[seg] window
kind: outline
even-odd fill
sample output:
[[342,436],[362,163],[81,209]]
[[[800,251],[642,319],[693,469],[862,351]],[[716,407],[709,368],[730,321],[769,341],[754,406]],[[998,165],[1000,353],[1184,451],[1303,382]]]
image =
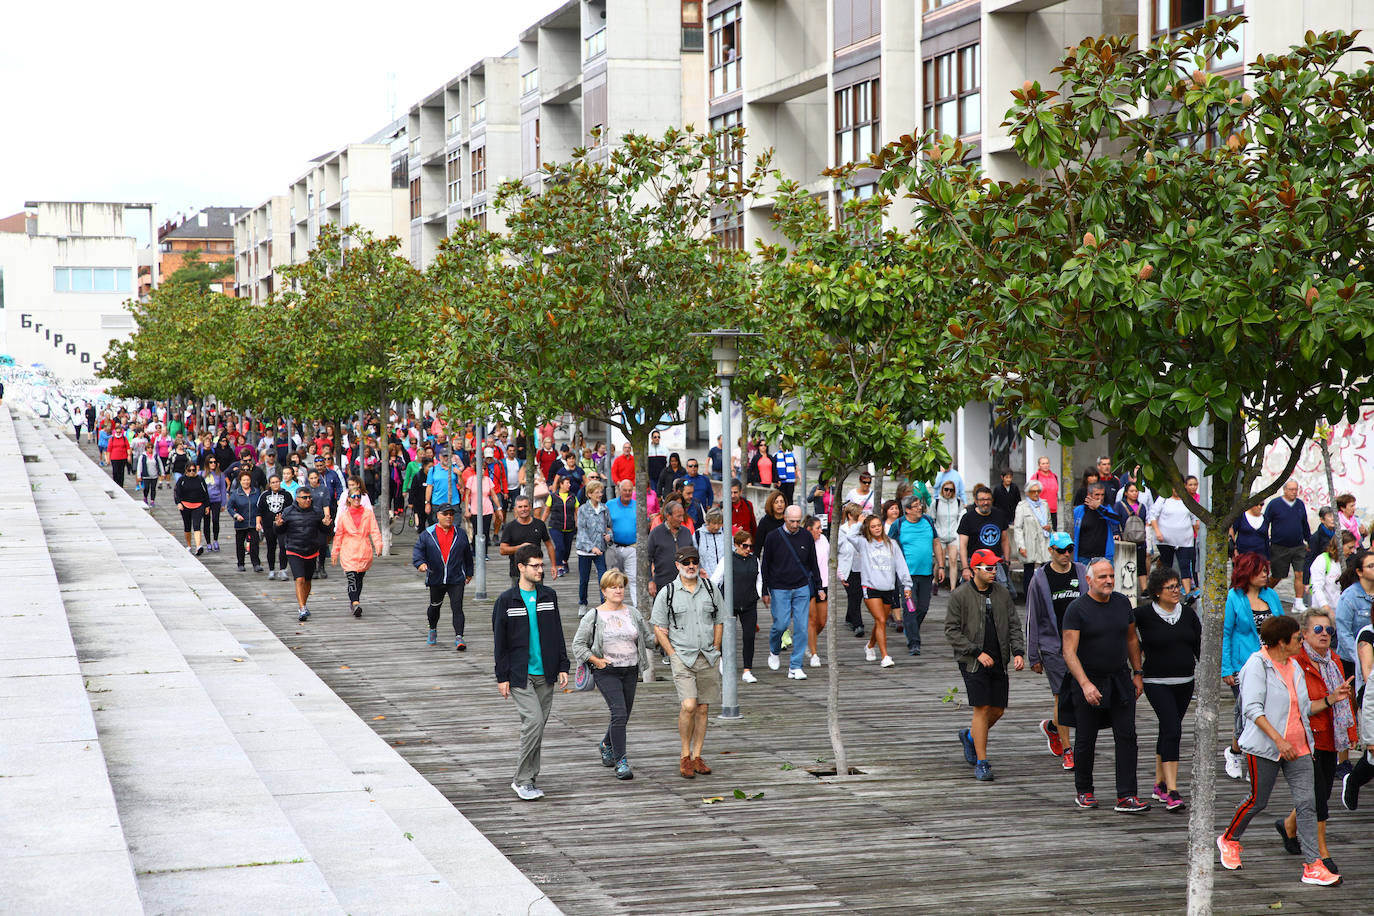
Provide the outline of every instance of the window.
[[410,219],[414,220],[422,215],[421,193],[421,183],[419,177],[410,181],[409,188],[409,207]]
[[710,48],[711,97],[721,96],[740,89],[741,68],[738,19],[740,7],[736,6],[709,18]]
[[414,137],[409,142],[408,152],[410,157],[418,157],[421,153],[421,137]]
[[485,120],[485,98],[474,102],[471,106],[471,123],[475,125]]
[[132,270],[128,268],[81,268],[54,268],[54,292],[96,292],[127,293],[132,291]]
[[473,206],[470,218],[475,221],[481,230],[486,230],[487,226],[487,218],[486,214],[487,208],[485,204],[478,204]]
[[456,150],[448,154],[446,162],[447,203],[451,205],[457,203],[461,200],[461,152]]
[[702,5],[701,0],[683,0],[681,7],[681,50],[688,51],[703,51],[702,24]]
[[963,137],[981,133],[981,58],[980,45],[976,43],[924,61],[924,128],[949,136]]
[[[724,171],[723,179],[730,182],[741,183],[743,179],[744,148],[742,139],[728,134],[721,134],[716,141],[716,154],[712,157],[711,170],[718,173]],[[739,127],[741,123],[741,110],[735,110],[711,119],[710,126],[712,132]]]
[[717,243],[721,247],[739,250],[744,250],[743,216],[741,212],[736,211],[712,217],[710,223],[711,232]]
[[539,86],[539,72],[537,67],[521,75],[520,80],[520,92],[522,96],[535,92]]
[[461,130],[461,115],[455,114],[448,118],[447,125],[447,137],[457,136]]
[[835,95],[835,162],[837,166],[857,162],[864,162],[877,150],[879,143],[880,115],[879,79],[871,79],[837,91]]
[[[1208,18],[1241,15],[1244,11],[1244,0],[1152,0],[1152,35],[1156,39],[1199,26]],[[1216,71],[1241,65],[1244,61],[1242,47],[1235,51],[1225,52],[1209,63],[1209,69]],[[1233,31],[1232,36],[1239,39],[1240,34]]]
[[540,119],[536,117],[523,121],[521,125],[521,145],[523,174],[530,174],[536,172],[540,169],[542,162],[541,158]]
[[475,148],[471,152],[472,193],[476,194],[486,190],[486,163],[485,148]]
[[393,189],[400,189],[408,187],[408,160],[403,157],[394,161],[392,165],[392,183],[391,185]]
[[590,60],[606,52],[606,28],[603,26],[600,30],[588,36],[584,41],[584,60]]
[[881,30],[881,9],[879,0],[834,0],[834,43],[837,50],[861,43],[878,36]]
[[963,2],[963,0],[923,0],[923,11],[928,14],[941,8],[953,5],[957,3]]

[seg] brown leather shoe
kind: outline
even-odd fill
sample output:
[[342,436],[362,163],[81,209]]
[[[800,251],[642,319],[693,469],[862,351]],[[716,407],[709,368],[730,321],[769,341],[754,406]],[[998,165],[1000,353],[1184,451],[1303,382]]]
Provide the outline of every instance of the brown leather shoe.
[[695,777],[696,771],[694,768],[692,758],[688,756],[683,756],[680,760],[680,773],[682,777],[690,779]]
[[690,763],[695,773],[700,774],[710,774],[712,771],[704,762],[701,757],[691,758]]

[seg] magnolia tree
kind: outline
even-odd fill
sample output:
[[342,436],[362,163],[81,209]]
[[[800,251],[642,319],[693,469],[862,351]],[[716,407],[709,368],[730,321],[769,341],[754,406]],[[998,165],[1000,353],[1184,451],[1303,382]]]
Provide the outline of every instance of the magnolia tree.
[[[1029,82],[1016,92],[1007,120],[1016,153],[1033,178],[991,183],[958,142],[908,136],[880,153],[886,188],[906,191],[919,205],[921,222],[969,284],[964,316],[950,323],[941,355],[1014,408],[1026,428],[1073,442],[1104,428],[1124,452],[1142,456],[1147,480],[1182,493],[1188,455],[1201,462],[1211,482],[1210,502],[1189,507],[1208,528],[1189,844],[1188,910],[1195,914],[1211,912],[1221,639],[1227,578],[1226,530],[1245,509],[1277,492],[1319,421],[1353,416],[1374,391],[1374,187],[1374,76],[1337,70],[1343,55],[1366,52],[1348,34],[1311,34],[1288,54],[1254,60],[1241,82],[1207,73],[1206,64],[1234,46],[1238,19],[1217,21],[1141,51],[1133,38],[1090,39],[1065,53],[1056,92]],[[1288,445],[1289,466],[1268,485],[1260,484],[1265,448],[1280,440]]]
[[[759,431],[803,446],[842,495],[848,475],[870,462],[926,479],[948,460],[937,426],[967,400],[971,387],[943,371],[938,353],[950,307],[968,290],[940,262],[923,237],[883,226],[892,200],[885,196],[850,202],[837,226],[823,203],[792,182],[783,182],[775,201],[775,219],[786,243],[763,250],[761,295],[768,304],[767,321],[762,323],[762,361],[776,368],[781,397],[752,397],[750,404]],[[840,729],[836,634],[843,604],[832,595],[825,634],[828,674],[827,723],[839,777],[849,775],[848,757]],[[829,583],[836,587],[841,515],[837,503],[830,527]]]
[[[500,187],[496,204],[507,216],[500,254],[510,265],[511,305],[538,322],[514,343],[529,372],[539,372],[538,386],[549,386],[561,407],[620,430],[635,448],[640,531],[648,531],[646,509],[648,440],[653,429],[683,421],[683,400],[712,387],[714,377],[709,341],[691,335],[737,321],[751,295],[747,254],[718,246],[708,231],[712,214],[743,206],[765,174],[766,160],[747,170],[720,154],[723,147],[742,139],[740,128],[701,135],[691,130],[671,129],[661,137],[626,134],[613,148],[578,149],[569,162],[545,165],[540,190],[516,181]],[[646,541],[639,539],[640,583],[649,585]]]
[[394,395],[409,395],[415,388],[408,375],[398,375],[393,364],[398,354],[412,352],[414,325],[409,315],[423,312],[431,293],[422,276],[399,251],[400,242],[396,237],[378,238],[363,228],[324,225],[306,261],[283,270],[285,278],[300,288],[285,291],[274,306],[284,311],[283,353],[286,387],[299,392],[323,416],[347,415],[370,403],[378,406],[378,466],[382,487],[377,509],[385,550],[390,551],[391,535],[387,517],[391,500],[391,483],[387,455],[389,405]]

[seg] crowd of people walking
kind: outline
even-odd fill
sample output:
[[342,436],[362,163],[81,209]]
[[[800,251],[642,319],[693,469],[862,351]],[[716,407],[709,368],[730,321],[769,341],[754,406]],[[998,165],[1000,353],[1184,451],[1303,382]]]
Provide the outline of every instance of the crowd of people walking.
[[[1351,811],[1374,768],[1363,747],[1374,728],[1364,713],[1364,685],[1374,668],[1374,554],[1348,494],[1310,519],[1295,482],[1243,515],[1228,533],[1232,557],[1219,673],[1198,671],[1201,642],[1195,477],[1165,497],[1150,492],[1137,469],[1119,474],[1106,456],[1085,473],[1064,513],[1058,500],[1068,489],[1045,458],[1021,486],[1006,469],[996,487],[965,481],[956,468],[898,486],[895,499],[881,501],[868,471],[843,495],[823,482],[797,499],[798,464],[792,451],[756,444],[727,482],[719,443],[700,461],[668,450],[655,431],[645,460],[651,488],[638,494],[634,449],[573,440],[556,449],[554,428],[544,427],[537,450],[498,424],[479,437],[473,426],[446,422],[440,414],[391,416],[381,444],[375,416],[352,424],[262,424],[225,412],[174,415],[151,403],[136,412],[87,412],[88,431],[117,485],[131,480],[146,507],[155,509],[160,485],[169,485],[189,552],[218,551],[221,518],[233,525],[237,572],[253,571],[294,583],[297,621],[306,623],[314,580],[342,565],[350,614],[363,616],[363,580],[384,546],[375,508],[388,475],[386,519],[414,524],[411,561],[427,588],[425,643],[434,647],[446,598],[457,652],[487,626],[467,627],[467,589],[481,561],[477,545],[495,543],[511,579],[493,600],[490,637],[497,689],[515,702],[521,744],[512,790],[521,800],[539,799],[540,748],[556,690],[580,666],[605,700],[609,721],[597,753],[618,780],[633,779],[628,728],[639,680],[661,666],[677,692],[681,778],[711,775],[704,756],[710,710],[721,705],[723,630],[739,627],[739,679],[753,685],[761,606],[769,611],[767,667],[798,681],[819,666],[832,586],[842,591],[844,627],[863,642],[863,661],[892,669],[894,642],[921,657],[923,624],[940,589],[949,591],[943,626],[971,717],[956,738],[975,781],[994,781],[991,733],[1009,706],[1011,677],[1028,667],[1050,687],[1039,729],[1058,768],[1072,773],[1074,805],[1098,808],[1094,774],[1100,733],[1109,729],[1114,747],[1114,811],[1127,814],[1187,808],[1179,770],[1184,723],[1199,677],[1220,676],[1236,701],[1225,771],[1249,782],[1249,794],[1217,843],[1223,867],[1240,867],[1240,841],[1282,771],[1293,797],[1292,811],[1275,823],[1284,851],[1303,857],[1302,882],[1328,885],[1341,880],[1325,834],[1333,790]],[[1153,785],[1145,796],[1139,789],[1136,708],[1142,694],[1156,718]],[[567,644],[555,581],[577,568],[577,632]],[[1134,603],[1118,590],[1116,551],[1132,563]],[[838,525],[835,581],[830,580],[829,528]],[[1292,575],[1294,599],[1286,608],[1274,586]],[[726,531],[717,501],[729,499],[733,525]],[[640,498],[647,500],[649,531],[638,528]],[[647,548],[647,569],[637,568],[641,541]],[[641,576],[650,606],[637,606]],[[764,488],[756,513],[749,489]],[[724,605],[727,565],[733,602]]]

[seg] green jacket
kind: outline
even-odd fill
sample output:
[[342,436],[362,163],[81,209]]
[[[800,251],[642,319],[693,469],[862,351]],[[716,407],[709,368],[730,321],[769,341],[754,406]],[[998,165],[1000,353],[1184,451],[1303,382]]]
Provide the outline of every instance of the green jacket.
[[[956,659],[968,672],[976,672],[979,667],[976,657],[983,652],[985,616],[983,598],[969,581],[956,588],[950,597],[945,620],[945,633]],[[993,606],[992,610],[1004,667],[1010,668],[1012,657],[1025,655],[1025,642],[1023,629],[1014,607],[1010,592],[998,582],[993,582],[989,591]]]

